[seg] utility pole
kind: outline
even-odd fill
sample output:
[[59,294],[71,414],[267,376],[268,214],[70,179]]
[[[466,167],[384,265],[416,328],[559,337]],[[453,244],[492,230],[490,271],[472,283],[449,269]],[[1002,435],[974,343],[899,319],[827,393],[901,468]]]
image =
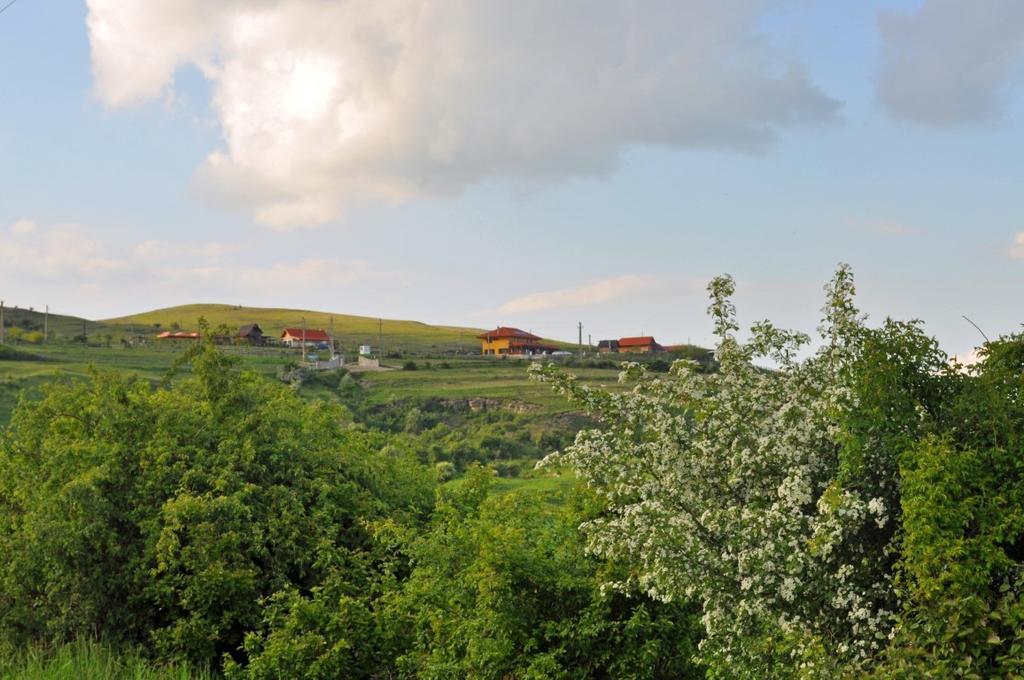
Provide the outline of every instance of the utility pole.
[[306,340],[307,336],[306,327],[306,321],[305,317],[302,317],[302,361],[306,363],[307,355],[307,344]]
[[378,322],[378,352],[383,354],[382,337],[382,327],[383,321],[379,317]]
[[44,335],[43,342],[46,343],[48,336],[48,312],[49,308],[46,304],[44,315]]
[[583,355],[582,340],[582,322],[578,322],[578,330],[579,334],[578,343],[579,352],[581,356]]
[[593,347],[592,342],[592,335],[588,333],[588,352],[592,351]]
[[5,336],[4,317],[3,313],[4,307],[4,301],[0,299],[0,345],[3,345],[5,341]]
[[334,325],[333,316],[331,316],[329,321],[330,335],[331,355],[332,360],[336,352],[334,330]]

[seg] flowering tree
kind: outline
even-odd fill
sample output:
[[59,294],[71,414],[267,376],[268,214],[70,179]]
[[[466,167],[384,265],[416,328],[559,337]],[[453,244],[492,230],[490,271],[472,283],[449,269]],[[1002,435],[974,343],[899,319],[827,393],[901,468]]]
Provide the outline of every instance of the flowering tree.
[[[571,447],[548,457],[544,463],[565,462],[608,502],[608,513],[584,525],[592,552],[633,564],[632,585],[660,598],[695,598],[703,604],[706,635],[699,655],[717,677],[814,676],[840,664],[857,664],[880,653],[890,636],[897,602],[893,581],[898,506],[897,454],[904,442],[916,439],[932,405],[934,383],[946,359],[915,323],[886,322],[881,329],[868,329],[853,303],[854,287],[850,268],[841,266],[827,288],[819,349],[801,360],[810,339],[806,334],[779,329],[766,321],[754,324],[749,342],[738,341],[731,277],[718,277],[709,285],[720,372],[709,376],[697,373],[692,361],[676,361],[667,377],[650,377],[639,363],[626,363],[619,380],[633,387],[616,392],[590,387],[551,366],[534,365],[530,371],[599,417],[605,427],[581,432]],[[756,365],[766,360],[775,364],[773,371]]]

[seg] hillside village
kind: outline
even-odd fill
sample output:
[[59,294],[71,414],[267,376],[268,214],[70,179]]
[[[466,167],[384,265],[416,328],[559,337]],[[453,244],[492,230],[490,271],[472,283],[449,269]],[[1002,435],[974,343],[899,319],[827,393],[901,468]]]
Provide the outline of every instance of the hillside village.
[[[662,345],[651,335],[631,336],[599,340],[596,345],[549,340],[516,327],[501,326],[481,332],[471,329],[338,315],[340,323],[335,326],[335,315],[297,310],[268,310],[218,305],[196,305],[150,312],[106,321],[94,321],[17,307],[0,307],[0,343],[35,345],[70,342],[88,345],[137,347],[151,344],[155,347],[187,345],[203,338],[200,330],[183,328],[180,320],[166,321],[167,317],[182,318],[188,311],[197,314],[196,328],[204,322],[215,344],[274,349],[278,348],[300,350],[305,358],[311,350],[329,350],[331,358],[343,353],[366,358],[377,357],[389,350],[441,356],[524,357],[545,356],[554,358],[581,355],[654,355],[685,349],[685,345]],[[410,344],[407,339],[416,332],[448,335],[443,342]],[[326,327],[305,324],[307,314],[318,322],[329,321]],[[232,328],[230,321],[248,313],[251,317]],[[267,318],[258,318],[265,310]]]

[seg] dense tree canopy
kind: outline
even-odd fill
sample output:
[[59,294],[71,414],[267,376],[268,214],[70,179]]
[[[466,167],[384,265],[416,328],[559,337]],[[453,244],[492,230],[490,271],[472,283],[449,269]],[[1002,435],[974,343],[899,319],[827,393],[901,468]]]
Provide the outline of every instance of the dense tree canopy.
[[371,540],[364,521],[385,516],[396,518],[427,511],[432,503],[432,475],[411,462],[378,454],[365,434],[341,428],[335,408],[319,402],[310,403],[252,373],[239,372],[228,358],[207,345],[192,357],[192,374],[168,389],[154,389],[144,381],[97,373],[90,382],[70,382],[48,386],[42,400],[19,409],[0,446],[0,576],[0,629],[8,643],[69,639],[86,633],[154,646],[162,655],[207,662],[238,651],[244,634],[261,621],[263,601],[282,592],[307,591],[339,569],[354,583],[366,578]]

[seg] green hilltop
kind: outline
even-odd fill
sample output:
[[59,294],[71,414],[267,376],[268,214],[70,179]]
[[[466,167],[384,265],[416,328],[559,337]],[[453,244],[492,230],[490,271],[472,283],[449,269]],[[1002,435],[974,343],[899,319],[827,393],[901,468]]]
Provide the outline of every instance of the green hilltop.
[[483,330],[465,327],[432,325],[415,321],[386,319],[310,310],[253,307],[221,304],[191,304],[155,310],[138,314],[104,320],[99,323],[105,326],[118,328],[128,334],[154,334],[164,330],[196,330],[201,317],[213,328],[223,325],[236,329],[246,324],[257,323],[267,337],[278,337],[285,327],[301,327],[305,318],[306,328],[330,330],[333,321],[334,335],[342,345],[351,348],[363,344],[395,350],[428,352],[479,352],[479,341],[475,338]]
[[33,308],[26,308],[5,306],[3,311],[4,325],[9,329],[13,327],[28,331],[43,331],[44,327],[51,336],[61,338],[72,338],[82,335],[93,336],[97,334],[110,334],[117,338],[124,334],[124,330],[106,323],[89,320],[76,316],[51,313],[47,314]]

